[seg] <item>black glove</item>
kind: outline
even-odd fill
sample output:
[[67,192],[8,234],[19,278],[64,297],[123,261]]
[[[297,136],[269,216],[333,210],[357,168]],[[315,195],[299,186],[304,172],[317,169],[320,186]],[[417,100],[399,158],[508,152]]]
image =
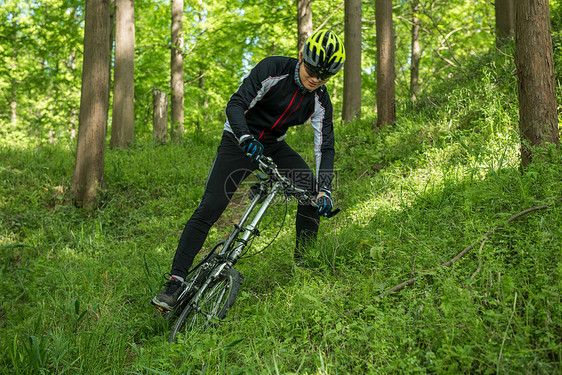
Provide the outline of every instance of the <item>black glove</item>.
[[333,201],[330,195],[330,192],[326,190],[321,190],[317,197],[317,213],[322,216],[327,216],[331,213],[333,206]]
[[250,135],[246,135],[241,138],[240,143],[239,143],[245,153],[251,160],[255,162],[259,161],[263,154],[264,147],[260,142]]

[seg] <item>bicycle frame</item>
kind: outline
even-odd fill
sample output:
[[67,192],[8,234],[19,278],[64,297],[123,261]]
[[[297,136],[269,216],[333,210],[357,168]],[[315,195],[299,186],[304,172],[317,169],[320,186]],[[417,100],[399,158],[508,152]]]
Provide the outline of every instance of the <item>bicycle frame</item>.
[[[268,191],[261,189],[259,194],[255,195],[229,237],[223,245],[216,258],[218,263],[212,270],[208,281],[203,285],[201,289],[205,288],[209,281],[215,278],[222,272],[224,268],[230,268],[234,266],[246,246],[250,241],[251,237],[258,234],[257,229],[263,217],[272,203],[282,190],[282,182],[276,181],[271,184]],[[248,225],[245,224],[251,216],[253,211],[259,206],[259,203],[265,197],[265,199]],[[261,184],[268,184],[268,181],[261,181]]]

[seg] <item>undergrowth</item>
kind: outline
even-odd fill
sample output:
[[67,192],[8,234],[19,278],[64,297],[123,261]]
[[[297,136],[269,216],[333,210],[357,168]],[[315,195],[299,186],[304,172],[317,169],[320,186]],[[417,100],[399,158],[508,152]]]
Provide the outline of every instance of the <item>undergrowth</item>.
[[[100,193],[99,208],[88,215],[65,203],[74,160],[74,145],[27,144],[15,132],[4,134],[0,149],[0,290],[0,373],[230,374],[241,373],[287,374],[442,373],[556,373],[562,370],[562,183],[562,162],[559,149],[546,149],[542,158],[522,173],[519,166],[516,90],[511,61],[499,53],[475,62],[444,87],[437,87],[416,103],[401,103],[396,126],[373,130],[374,118],[336,126],[337,148],[335,198],[344,211],[333,219],[323,221],[318,243],[308,250],[304,267],[293,267],[294,229],[294,202],[277,240],[262,253],[236,265],[246,278],[234,307],[220,326],[201,335],[181,337],[179,345],[167,345],[168,328],[148,303],[162,285],[184,225],[198,203],[223,126],[206,127],[205,133],[188,135],[179,145],[157,146],[141,138],[129,150],[107,150],[105,168],[107,188]],[[312,163],[312,131],[304,128],[291,131],[288,141]],[[210,234],[208,246],[223,238],[239,208],[233,204]],[[278,230],[272,227],[255,246],[266,245]],[[416,281],[393,294],[387,290],[411,278]],[[471,250],[450,266],[441,266],[471,245]],[[537,209],[513,219],[514,215],[533,207]]]

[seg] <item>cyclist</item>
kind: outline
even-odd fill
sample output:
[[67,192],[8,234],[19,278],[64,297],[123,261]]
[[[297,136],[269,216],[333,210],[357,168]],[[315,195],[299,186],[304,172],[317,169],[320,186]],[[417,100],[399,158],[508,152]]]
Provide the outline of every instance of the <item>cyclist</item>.
[[[344,46],[340,38],[332,31],[322,30],[314,33],[308,38],[298,59],[279,56],[267,57],[257,64],[244,78],[238,89],[230,98],[226,107],[226,118],[222,139],[208,177],[201,202],[185,226],[174,257],[169,279],[162,290],[153,299],[152,303],[166,310],[174,309],[182,289],[182,284],[196,255],[200,250],[212,225],[217,221],[227,206],[238,185],[258,166],[257,162],[264,155],[271,157],[278,166],[279,170],[285,171],[296,186],[317,192],[319,206],[315,208],[309,205],[299,204],[296,219],[296,239],[295,258],[299,258],[305,244],[316,239],[320,216],[327,216],[332,209],[331,182],[333,177],[334,141],[331,101],[325,83],[344,66],[345,54]],[[285,142],[287,128],[303,124],[309,120],[314,129],[315,137],[316,177],[302,157]]]

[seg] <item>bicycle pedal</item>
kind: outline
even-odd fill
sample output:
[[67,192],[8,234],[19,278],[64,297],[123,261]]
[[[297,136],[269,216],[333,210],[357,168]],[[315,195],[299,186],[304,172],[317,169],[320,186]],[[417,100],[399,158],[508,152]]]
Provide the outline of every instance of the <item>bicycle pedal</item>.
[[155,301],[151,301],[152,305],[158,310],[162,313],[165,314],[163,313],[167,314],[168,312],[169,311],[165,309],[158,305],[153,302]]

